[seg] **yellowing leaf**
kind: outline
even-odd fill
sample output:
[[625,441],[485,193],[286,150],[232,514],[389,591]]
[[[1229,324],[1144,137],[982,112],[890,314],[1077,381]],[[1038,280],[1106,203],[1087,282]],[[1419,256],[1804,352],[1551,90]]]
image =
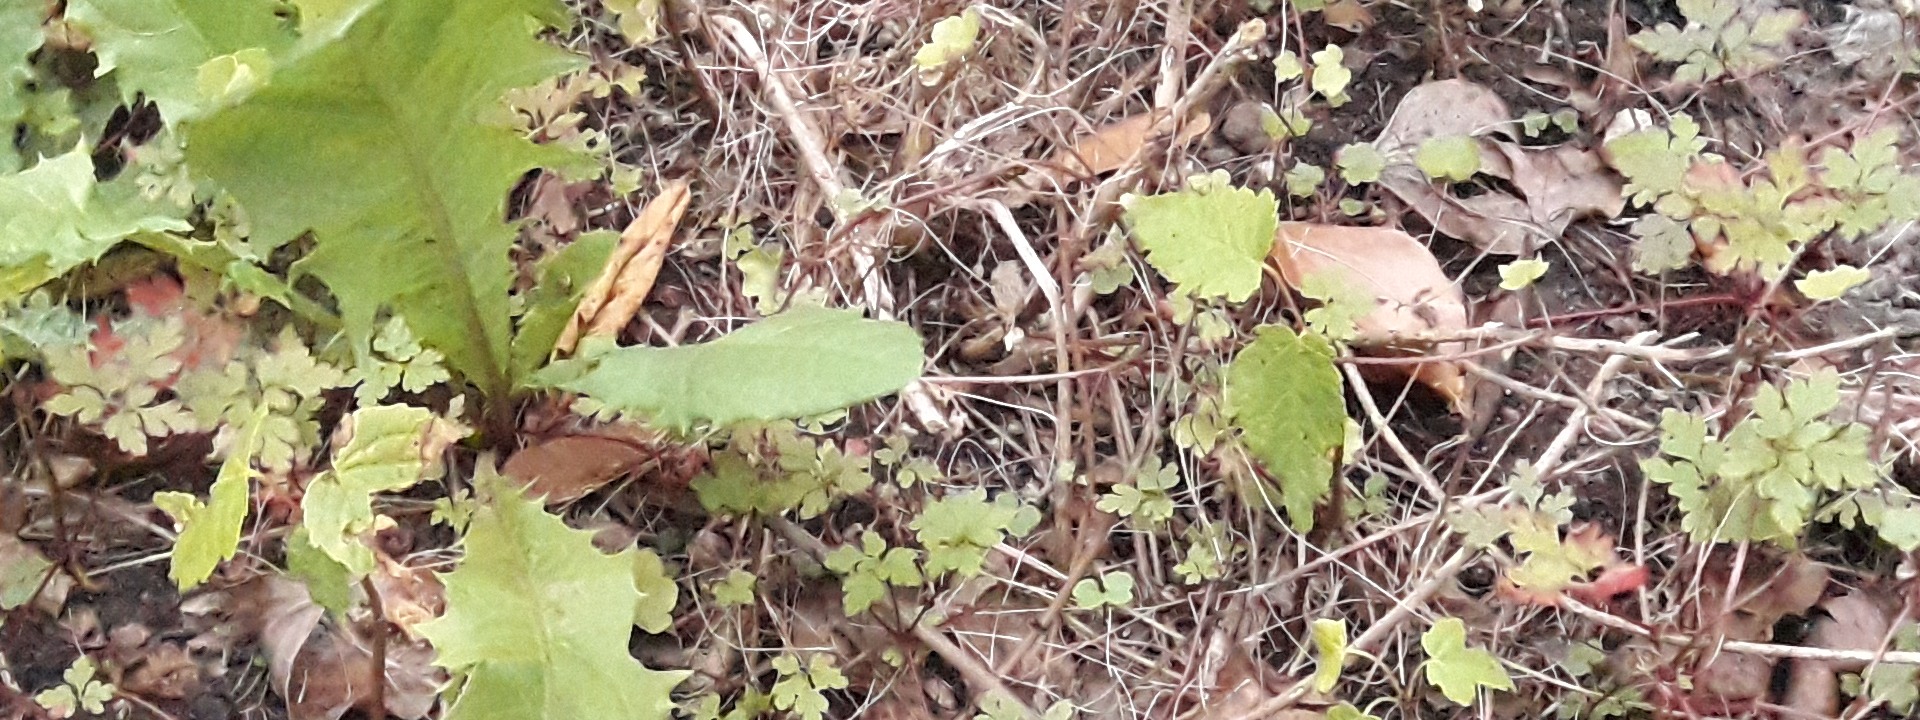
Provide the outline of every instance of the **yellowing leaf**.
[[1430,178],[1455,182],[1467,182],[1479,171],[1481,163],[1479,142],[1470,136],[1451,136],[1428,139],[1421,144],[1416,154],[1416,165]]
[[1548,262],[1533,258],[1518,260],[1501,266],[1497,269],[1501,278],[1500,288],[1510,291],[1517,291],[1530,286],[1547,272],[1550,266]]
[[1810,271],[1805,278],[1795,281],[1795,287],[1809,298],[1817,301],[1836,300],[1853,288],[1871,279],[1871,272],[1867,269],[1841,265],[1829,270]]
[[1230,185],[1224,173],[1192,177],[1186,190],[1126,200],[1126,221],[1154,269],[1178,285],[1181,292],[1197,297],[1218,297],[1234,302],[1246,301],[1260,285],[1264,260],[1272,245],[1279,207],[1271,191],[1255,191]]
[[1459,619],[1449,617],[1438,620],[1422,637],[1421,643],[1428,656],[1425,671],[1428,682],[1440,689],[1447,698],[1463,706],[1471,706],[1480,687],[1511,691],[1514,687],[1510,677],[1497,658],[1484,649],[1466,647],[1464,623]]
[[204,504],[191,495],[175,492],[155,493],[153,503],[171,516],[181,528],[173,550],[169,575],[182,590],[191,589],[207,579],[219,563],[232,558],[237,552],[240,532],[247,513],[249,492],[253,471],[251,465],[253,450],[256,446],[267,415],[264,405],[255,414],[221,468],[211,489],[209,502]]
[[423,457],[435,419],[429,410],[405,406],[381,406],[354,411],[350,419],[352,438],[334,453],[332,470],[311,481],[302,500],[303,522],[312,545],[349,570],[353,577],[363,576],[374,569],[374,556],[364,539],[374,529],[375,517],[371,505],[373,493],[405,490],[421,480],[429,459]]
[[1298,55],[1292,52],[1283,51],[1276,55],[1272,62],[1277,80],[1283,82],[1301,77],[1304,73],[1305,68]]
[[482,112],[497,106],[506,90],[534,84],[576,66],[578,61],[534,37],[535,17],[550,17],[559,5],[551,0],[472,0],[446,4],[385,0],[371,3],[333,37],[275,69],[272,82],[241,101],[187,126],[189,164],[233,194],[245,208],[258,246],[273,249],[311,230],[315,239],[314,251],[295,266],[295,274],[320,278],[337,299],[347,332],[356,344],[370,343],[383,309],[401,316],[422,344],[446,355],[447,365],[492,398],[504,398],[516,385],[510,354],[510,292],[515,268],[508,255],[517,231],[505,222],[507,193],[529,169],[567,165],[577,160],[564,149],[534,145],[510,128],[483,122]]
[[981,15],[977,9],[969,7],[960,14],[942,19],[934,24],[930,40],[915,53],[914,62],[925,77],[942,69],[971,52],[977,43],[981,29]]
[[645,416],[668,427],[683,428],[702,420],[721,426],[741,421],[801,418],[840,409],[897,391],[919,377],[923,359],[919,336],[905,323],[865,320],[857,312],[802,306],[759,322],[708,343],[670,348],[633,347],[617,349],[593,358],[555,366],[551,375],[563,389],[582,394],[609,408]]
[[439,653],[435,663],[464,678],[446,709],[447,720],[500,720],[527,718],[668,718],[673,708],[670,692],[688,673],[647,670],[630,656],[627,650],[641,596],[635,585],[635,560],[626,552],[608,556],[595,548],[588,532],[574,530],[504,483],[493,484],[491,501],[475,511],[464,541],[466,555],[454,572],[441,576],[446,588],[446,614],[417,627]]
[[1345,90],[1353,74],[1341,64],[1344,59],[1344,52],[1338,45],[1329,44],[1323,49],[1311,54],[1314,71],[1310,83],[1313,90],[1326,98],[1331,106],[1338,107],[1348,102]]
[[1315,691],[1323,694],[1331,692],[1338,682],[1347,653],[1347,632],[1344,620],[1319,618],[1311,622],[1311,636],[1318,655],[1313,681]]
[[602,4],[615,14],[619,31],[628,42],[637,47],[651,43],[659,37],[660,16],[663,11],[662,0],[611,0]]
[[1325,339],[1315,335],[1298,335],[1286,327],[1266,326],[1259,329],[1255,341],[1240,351],[1228,368],[1224,389],[1232,424],[1242,430],[1246,448],[1280,483],[1277,489],[1262,484],[1238,489],[1250,504],[1283,507],[1292,526],[1304,533],[1313,527],[1314,508],[1329,493],[1338,452],[1344,441],[1347,420],[1340,376],[1332,364],[1333,349]]

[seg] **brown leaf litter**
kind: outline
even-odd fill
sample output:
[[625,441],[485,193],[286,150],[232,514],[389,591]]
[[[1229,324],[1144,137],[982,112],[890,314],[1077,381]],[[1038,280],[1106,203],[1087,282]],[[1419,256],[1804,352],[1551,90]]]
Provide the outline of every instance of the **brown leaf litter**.
[[[1592,150],[1570,144],[1545,149],[1523,147],[1517,143],[1512,115],[1504,100],[1491,90],[1473,82],[1455,79],[1427,83],[1408,91],[1374,144],[1388,162],[1379,182],[1441,233],[1467,241],[1493,255],[1529,255],[1544,243],[1555,241],[1572,221],[1587,216],[1615,217],[1624,209],[1620,182]],[[1413,163],[1416,150],[1428,139],[1472,136],[1480,143],[1481,173],[1507,185],[1488,187],[1480,194],[1462,197],[1430,179]]]

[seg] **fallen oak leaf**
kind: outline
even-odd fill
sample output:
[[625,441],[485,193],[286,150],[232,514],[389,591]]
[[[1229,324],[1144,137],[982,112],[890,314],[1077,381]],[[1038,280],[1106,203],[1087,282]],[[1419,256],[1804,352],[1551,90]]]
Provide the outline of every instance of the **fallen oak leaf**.
[[[1388,228],[1339,226],[1293,222],[1280,223],[1271,257],[1289,287],[1300,290],[1306,278],[1323,273],[1336,274],[1372,297],[1372,310],[1353,320],[1358,333],[1377,337],[1466,330],[1468,323],[1463,294],[1445,273],[1426,246],[1404,232]],[[1467,385],[1458,361],[1412,363],[1412,375],[1447,399],[1457,412],[1469,406]],[[1443,356],[1464,350],[1461,343],[1443,343],[1433,349]]]

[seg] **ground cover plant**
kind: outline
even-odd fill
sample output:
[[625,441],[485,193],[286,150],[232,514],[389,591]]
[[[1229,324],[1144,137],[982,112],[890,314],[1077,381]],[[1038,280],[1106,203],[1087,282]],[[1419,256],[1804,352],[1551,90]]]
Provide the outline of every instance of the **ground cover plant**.
[[1016,2],[613,0],[0,0],[0,355],[7,366],[0,481],[0,717],[285,718],[1329,718],[1908,718],[1920,711],[1920,352],[1920,167],[1918,9],[1903,0]]

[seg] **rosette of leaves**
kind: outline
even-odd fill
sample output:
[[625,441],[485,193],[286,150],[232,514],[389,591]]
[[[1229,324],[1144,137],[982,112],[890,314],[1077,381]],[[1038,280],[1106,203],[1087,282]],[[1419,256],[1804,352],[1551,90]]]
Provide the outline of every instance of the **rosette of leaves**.
[[1683,27],[1668,22],[1632,35],[1628,41],[1662,61],[1681,64],[1672,77],[1673,83],[1687,85],[1713,80],[1729,73],[1743,77],[1776,66],[1791,33],[1805,21],[1800,11],[1775,9],[1771,4],[1746,0],[1678,0],[1678,9],[1687,21]]
[[124,452],[141,457],[147,453],[149,438],[193,431],[204,425],[175,398],[161,396],[183,365],[175,354],[185,342],[184,322],[177,317],[164,320],[137,317],[114,324],[114,334],[124,343],[116,353],[94,352],[84,344],[67,344],[45,350],[46,369],[50,377],[63,388],[42,406],[50,414],[71,417],[83,424],[95,426]]
[[321,393],[346,384],[346,373],[314,357],[295,334],[283,333],[269,348],[245,346],[237,357],[226,362],[184,375],[175,387],[192,416],[204,427],[219,427],[224,436],[238,428],[262,406],[267,416],[261,429],[257,460],[262,468],[272,472],[285,472],[320,441],[316,415],[324,403]]
[[1753,400],[1753,414],[1721,438],[1710,432],[1705,418],[1669,409],[1662,415],[1661,457],[1642,460],[1641,468],[1650,479],[1667,486],[1683,513],[1682,526],[1697,542],[1767,541],[1791,548],[1826,493],[1873,489],[1881,473],[1867,455],[1868,428],[1856,423],[1836,425],[1823,420],[1839,403],[1838,376],[1826,371],[1807,379],[1788,383],[1785,387],[1761,386]]

